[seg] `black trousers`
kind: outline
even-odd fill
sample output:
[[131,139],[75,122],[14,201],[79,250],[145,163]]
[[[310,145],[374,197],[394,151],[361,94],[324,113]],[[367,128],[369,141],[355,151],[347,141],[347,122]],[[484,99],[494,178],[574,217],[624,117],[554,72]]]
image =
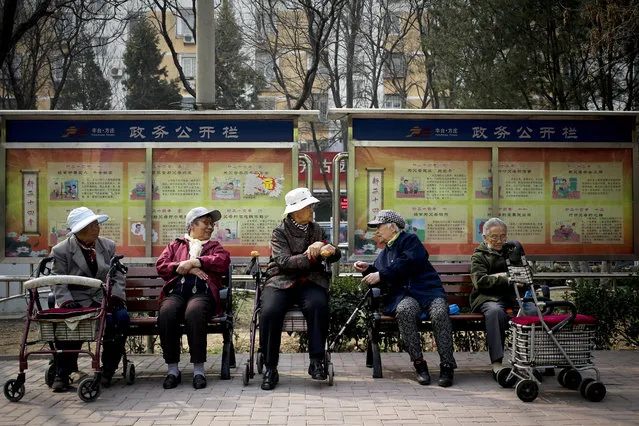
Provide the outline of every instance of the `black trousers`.
[[158,325],[160,341],[163,352],[163,356],[167,364],[180,362],[180,342],[182,334],[182,324],[184,324],[189,346],[191,363],[206,362],[207,340],[207,323],[215,311],[215,301],[210,294],[200,294],[186,295],[171,293],[161,301],[158,319]]
[[[112,375],[117,369],[125,349],[125,344],[130,322],[130,317],[126,309],[119,309],[107,315],[102,344],[103,349],[101,358],[103,371],[108,374]],[[55,355],[57,370],[57,374],[63,377],[67,377],[73,372],[78,370],[78,353],[63,353]],[[56,349],[65,350],[80,350],[84,342],[67,341],[55,343]]]
[[265,287],[261,297],[260,330],[260,346],[264,352],[266,366],[274,367],[278,365],[281,341],[281,336],[284,318],[287,311],[295,304],[299,305],[305,317],[307,324],[309,343],[309,355],[311,359],[324,359],[325,345],[328,333],[329,321],[328,293],[326,289],[314,283],[307,282],[287,289],[281,289],[270,286]]

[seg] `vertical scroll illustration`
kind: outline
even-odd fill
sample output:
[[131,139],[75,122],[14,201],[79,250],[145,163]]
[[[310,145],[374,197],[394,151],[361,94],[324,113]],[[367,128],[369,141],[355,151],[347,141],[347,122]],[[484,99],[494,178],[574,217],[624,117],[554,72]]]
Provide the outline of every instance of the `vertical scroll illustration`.
[[384,168],[367,168],[367,175],[368,189],[367,193],[368,201],[368,221],[371,221],[380,210],[383,209],[383,188]]
[[23,212],[23,235],[28,235],[39,236],[40,234],[38,228],[39,209],[38,196],[38,179],[39,171],[21,170],[22,178],[22,200],[23,204],[22,208]]

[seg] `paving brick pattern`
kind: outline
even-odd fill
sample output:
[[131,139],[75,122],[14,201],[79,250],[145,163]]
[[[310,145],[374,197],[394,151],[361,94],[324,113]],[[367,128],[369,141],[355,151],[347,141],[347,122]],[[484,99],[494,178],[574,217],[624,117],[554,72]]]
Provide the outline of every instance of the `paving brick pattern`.
[[[162,389],[165,367],[161,356],[132,356],[137,372],[135,385],[127,386],[119,375],[110,388],[104,389],[96,401],[88,403],[81,401],[75,392],[54,395],[44,382],[44,374],[48,361],[44,359],[29,360],[25,397],[17,404],[0,397],[0,425],[247,425],[374,425],[429,424],[459,425],[470,424],[551,425],[639,424],[639,351],[596,351],[595,360],[607,389],[606,399],[598,403],[587,402],[578,392],[561,388],[554,377],[545,377],[538,398],[532,403],[521,403],[513,389],[503,389],[493,380],[488,368],[488,355],[484,353],[456,353],[458,365],[454,387],[420,386],[414,381],[412,367],[406,354],[382,354],[385,378],[373,379],[361,353],[334,353],[335,385],[331,387],[325,382],[311,380],[307,374],[308,360],[304,354],[282,354],[280,368],[280,383],[274,391],[260,390],[261,376],[255,376],[245,388],[242,383],[241,372],[248,355],[238,354],[238,368],[232,371],[232,379],[226,382],[219,379],[220,355],[210,355],[207,364],[208,388],[195,391],[191,385],[192,371],[190,364],[182,361],[183,383],[174,390]],[[1,381],[15,378],[18,371],[17,359],[2,359],[0,363]],[[426,357],[435,380],[438,374],[438,356],[429,352]],[[81,368],[89,370],[87,359],[81,357]]]

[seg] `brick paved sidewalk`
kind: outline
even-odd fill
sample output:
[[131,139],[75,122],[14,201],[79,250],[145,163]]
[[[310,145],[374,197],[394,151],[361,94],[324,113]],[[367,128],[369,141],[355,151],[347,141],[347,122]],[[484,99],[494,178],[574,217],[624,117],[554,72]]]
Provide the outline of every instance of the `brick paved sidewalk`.
[[[44,359],[31,360],[27,372],[26,394],[19,403],[11,403],[0,397],[0,425],[95,425],[209,425],[280,424],[375,425],[398,424],[493,424],[548,425],[637,424],[639,419],[639,351],[597,351],[595,361],[608,392],[602,403],[587,402],[578,392],[561,388],[554,377],[545,377],[538,398],[532,403],[521,403],[513,389],[504,389],[494,382],[488,370],[488,355],[484,353],[456,353],[458,368],[453,387],[444,389],[435,385],[419,386],[413,379],[412,367],[406,354],[382,354],[384,379],[372,379],[370,370],[364,366],[364,353],[334,354],[335,385],[330,388],[326,382],[313,381],[306,373],[308,362],[305,354],[283,354],[279,368],[281,379],[277,389],[269,392],[260,390],[261,376],[256,376],[245,388],[242,384],[241,372],[247,354],[238,354],[238,368],[233,370],[231,381],[219,380],[219,355],[210,355],[207,367],[209,387],[196,391],[191,387],[192,373],[191,366],[182,362],[183,384],[172,390],[161,389],[166,366],[160,356],[133,356],[137,372],[136,384],[128,387],[120,377],[92,403],[82,402],[75,392],[55,394],[44,384],[44,374],[48,361]],[[0,360],[1,382],[17,377],[18,361],[14,360]],[[438,359],[436,354],[428,353],[426,357],[434,377],[438,374]],[[89,365],[85,357],[80,365],[88,371]]]

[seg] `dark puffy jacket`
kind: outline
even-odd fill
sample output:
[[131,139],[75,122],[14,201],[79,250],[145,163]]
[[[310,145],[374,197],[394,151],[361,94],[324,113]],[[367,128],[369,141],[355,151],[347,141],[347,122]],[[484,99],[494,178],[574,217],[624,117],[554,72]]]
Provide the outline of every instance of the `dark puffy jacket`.
[[419,238],[414,234],[401,232],[397,238],[390,247],[385,247],[380,253],[374,264],[369,266],[364,275],[376,272],[380,273],[381,283],[387,286],[388,291],[385,301],[385,306],[383,310],[385,314],[392,314],[405,295],[409,295],[413,297],[423,306],[440,297],[446,297],[439,275],[428,259],[429,255]]
[[503,254],[489,248],[483,241],[475,250],[471,258],[471,274],[473,285],[473,291],[471,292],[470,299],[471,308],[473,312],[478,312],[480,305],[487,301],[496,301],[503,298],[507,305],[513,304],[515,300],[514,290],[507,277],[503,276],[492,276],[495,274],[509,271]]
[[[330,282],[330,273],[326,271],[326,266],[323,261],[310,261],[304,253],[311,244],[318,241],[328,243],[328,239],[322,228],[315,222],[310,223],[306,231],[299,228],[287,217],[273,230],[271,242],[271,254],[265,275],[266,285],[281,288],[288,288],[306,281],[310,281],[328,289]],[[340,260],[341,255],[340,251],[336,249],[336,254],[325,259],[326,264]]]

